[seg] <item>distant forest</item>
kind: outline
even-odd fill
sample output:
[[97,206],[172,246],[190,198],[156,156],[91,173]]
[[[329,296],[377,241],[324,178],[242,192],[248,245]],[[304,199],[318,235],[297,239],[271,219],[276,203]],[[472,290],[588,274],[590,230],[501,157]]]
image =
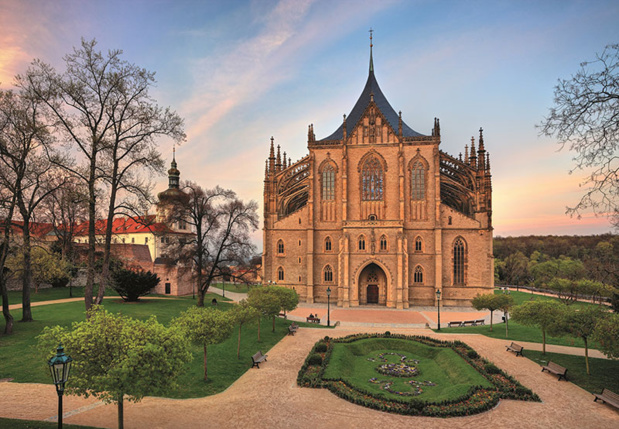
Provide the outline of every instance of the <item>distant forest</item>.
[[585,236],[544,236],[498,237],[494,238],[495,274],[495,284],[500,285],[512,285],[529,286],[546,290],[552,290],[568,299],[573,299],[578,295],[611,298],[619,303],[619,236],[611,234]]
[[619,235],[607,234],[601,235],[579,236],[531,236],[509,237],[494,237],[494,256],[498,259],[505,260],[509,255],[520,252],[528,258],[536,251],[551,258],[557,258],[564,256],[576,259],[582,260],[594,254],[596,248],[600,242],[607,242],[611,244],[615,252],[619,254]]

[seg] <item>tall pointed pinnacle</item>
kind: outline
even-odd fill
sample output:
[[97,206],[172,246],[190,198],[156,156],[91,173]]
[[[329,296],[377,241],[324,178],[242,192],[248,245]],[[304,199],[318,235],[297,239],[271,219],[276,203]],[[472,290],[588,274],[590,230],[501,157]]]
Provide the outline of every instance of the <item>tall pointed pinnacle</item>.
[[276,168],[276,172],[282,171],[281,170],[282,168],[280,148],[280,145],[277,146],[277,150],[276,165],[275,163]]
[[274,138],[272,137],[271,136],[270,143],[269,165],[269,172],[272,174],[276,173],[275,172],[275,161],[274,142]]
[[171,163],[171,167],[168,171],[169,183],[169,189],[177,189],[179,188],[180,176],[180,172],[177,167],[177,164],[175,158],[175,144],[173,147],[173,159]]
[[483,128],[480,127],[479,134],[480,132],[479,143],[479,151],[485,151],[483,136]]
[[173,159],[171,165],[173,168],[177,168],[177,164],[175,158],[175,143],[173,146]]
[[372,47],[373,49],[373,31],[374,31],[371,27],[369,31],[370,35],[370,58],[369,71],[372,75],[374,73],[373,58]]

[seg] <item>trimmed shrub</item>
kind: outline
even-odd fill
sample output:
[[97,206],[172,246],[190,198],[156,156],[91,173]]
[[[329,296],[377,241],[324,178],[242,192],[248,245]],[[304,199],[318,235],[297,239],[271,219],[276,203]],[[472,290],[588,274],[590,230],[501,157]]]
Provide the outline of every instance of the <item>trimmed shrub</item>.
[[475,359],[479,358],[479,354],[474,350],[472,349],[467,352],[467,356],[471,359]]
[[112,271],[112,288],[121,296],[124,301],[138,301],[139,297],[150,293],[153,288],[159,284],[160,280],[157,275],[148,271],[135,271],[121,268]]
[[321,342],[316,345],[315,350],[318,353],[323,353],[327,351],[327,345],[324,343]]
[[321,355],[317,354],[312,354],[309,359],[308,364],[311,366],[318,366],[322,365],[323,360]]

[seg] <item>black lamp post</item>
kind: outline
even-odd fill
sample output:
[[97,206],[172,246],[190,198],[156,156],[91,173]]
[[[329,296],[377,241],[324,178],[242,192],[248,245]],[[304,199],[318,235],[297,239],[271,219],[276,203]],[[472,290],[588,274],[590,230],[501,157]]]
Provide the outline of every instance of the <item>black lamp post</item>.
[[70,356],[65,355],[63,346],[59,344],[56,355],[49,360],[48,362],[53,380],[58,396],[58,428],[62,429],[62,419],[63,411],[62,400],[66,383],[69,377],[70,370],[72,359]]
[[328,315],[327,326],[330,327],[330,300],[331,290],[329,286],[326,291],[328,300]]
[[437,306],[438,324],[438,330],[440,330],[441,329],[440,324],[440,302],[441,292],[438,288],[436,291],[437,302]]

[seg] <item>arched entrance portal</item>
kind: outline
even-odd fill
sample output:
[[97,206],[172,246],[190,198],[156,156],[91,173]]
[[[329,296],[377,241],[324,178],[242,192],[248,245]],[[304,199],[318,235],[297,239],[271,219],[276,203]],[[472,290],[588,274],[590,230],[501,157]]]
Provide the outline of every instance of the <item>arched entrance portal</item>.
[[382,305],[386,305],[386,301],[387,279],[385,274],[381,267],[374,263],[371,263],[362,270],[360,274],[358,283],[359,287],[359,304],[362,305],[373,304]]

